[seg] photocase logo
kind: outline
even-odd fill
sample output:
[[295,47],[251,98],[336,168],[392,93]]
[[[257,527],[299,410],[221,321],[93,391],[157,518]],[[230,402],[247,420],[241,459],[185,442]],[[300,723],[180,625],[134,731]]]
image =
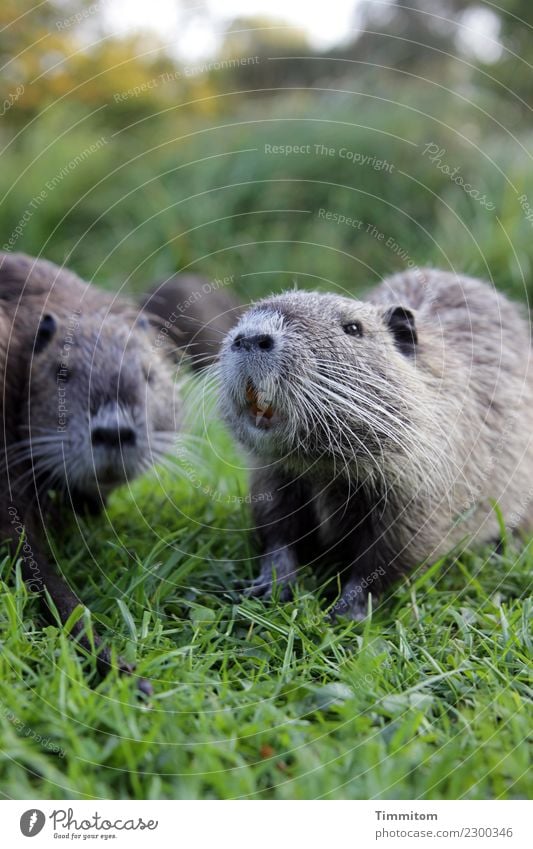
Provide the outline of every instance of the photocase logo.
[[23,835],[27,837],[33,837],[40,833],[44,826],[46,819],[44,813],[37,809],[30,809],[23,813],[20,819],[20,828]]

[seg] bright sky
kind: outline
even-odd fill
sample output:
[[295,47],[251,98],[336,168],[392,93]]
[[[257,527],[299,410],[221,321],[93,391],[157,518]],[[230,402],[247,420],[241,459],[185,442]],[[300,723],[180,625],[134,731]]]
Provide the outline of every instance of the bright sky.
[[[313,47],[325,49],[346,39],[355,29],[357,22],[356,8],[361,0],[240,0],[155,0],[102,0],[101,10],[108,30],[121,34],[137,30],[152,30],[162,37],[183,60],[202,59],[215,53],[224,30],[235,17],[257,15],[286,21],[305,30]],[[472,11],[464,18],[460,41],[466,49],[489,61],[497,59],[501,50],[497,40],[498,24],[496,16],[488,9],[481,7]],[[376,0],[379,5],[386,7],[388,0]]]
[[355,8],[359,0],[334,0],[328,4],[320,0],[208,0],[198,3],[193,0],[178,2],[173,0],[108,0],[103,6],[104,17],[109,28],[119,32],[126,32],[136,28],[154,30],[165,39],[178,40],[177,49],[182,56],[189,59],[201,58],[214,52],[219,42],[218,36],[235,17],[259,15],[284,20],[305,30],[314,47],[328,47],[346,38],[353,25]]

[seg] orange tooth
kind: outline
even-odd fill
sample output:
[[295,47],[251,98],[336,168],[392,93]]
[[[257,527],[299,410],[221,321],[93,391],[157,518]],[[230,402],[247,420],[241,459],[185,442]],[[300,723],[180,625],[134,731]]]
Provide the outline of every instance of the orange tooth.
[[248,381],[246,387],[246,400],[252,405],[257,402],[257,393],[251,381]]
[[271,419],[273,415],[274,411],[270,405],[265,408],[259,406],[259,400],[257,392],[251,381],[248,381],[246,387],[246,399],[250,406],[251,412],[256,416],[262,416],[267,419]]

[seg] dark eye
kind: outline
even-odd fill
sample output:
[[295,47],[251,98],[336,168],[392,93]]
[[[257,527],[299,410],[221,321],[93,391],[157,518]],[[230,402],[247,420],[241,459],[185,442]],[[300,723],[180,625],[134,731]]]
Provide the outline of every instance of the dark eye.
[[346,334],[354,336],[359,336],[359,337],[363,335],[363,329],[361,323],[357,321],[347,323],[343,325],[343,330]]
[[154,376],[150,369],[145,366],[143,368],[143,373],[146,381],[149,385],[153,385],[154,381]]
[[57,328],[55,317],[49,314],[45,314],[41,319],[37,332],[34,345],[34,351],[36,355],[45,348],[53,337]]

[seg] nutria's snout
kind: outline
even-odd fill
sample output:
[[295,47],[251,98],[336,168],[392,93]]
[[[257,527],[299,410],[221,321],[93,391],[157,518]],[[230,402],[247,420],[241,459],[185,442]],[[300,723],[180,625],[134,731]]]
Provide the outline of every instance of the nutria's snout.
[[91,439],[93,447],[102,446],[108,448],[118,448],[122,446],[130,446],[135,445],[137,439],[135,430],[130,427],[118,425],[119,426],[93,426],[91,432]]
[[245,361],[240,364],[248,375],[245,379],[244,389],[245,405],[245,413],[255,427],[267,430],[276,422],[272,387],[264,385],[264,375],[261,368],[252,360],[255,355],[268,355],[275,349],[275,340],[271,333],[248,333],[238,332],[231,344],[231,351]]
[[238,333],[231,346],[232,351],[252,352],[259,351],[273,351],[275,344],[273,336],[268,333],[263,333],[251,335],[246,335],[242,333]]
[[225,413],[232,421],[237,418],[245,430],[259,434],[276,430],[286,418],[286,403],[282,383],[284,340],[283,318],[278,312],[252,309],[241,320],[233,332],[229,334],[222,349],[220,360]]
[[[146,449],[145,445],[147,438],[146,429],[139,426],[130,410],[125,406],[114,403],[103,405],[90,419],[90,443],[87,447],[87,456],[84,461],[86,467],[91,466],[94,477],[99,486],[116,486],[135,476],[142,467]],[[88,468],[84,473],[88,477]]]

